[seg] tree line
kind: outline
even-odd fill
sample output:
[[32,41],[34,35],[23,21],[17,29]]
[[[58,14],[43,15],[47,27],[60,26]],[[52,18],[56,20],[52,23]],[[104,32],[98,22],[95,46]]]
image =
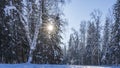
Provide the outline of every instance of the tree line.
[[68,44],[68,48],[66,47],[65,46],[63,50],[64,52],[64,62],[62,63],[69,64],[86,65],[105,65],[120,64],[120,0],[117,0],[113,7],[112,11],[108,13],[104,22],[105,23],[103,27],[103,21],[101,21],[102,16],[102,12],[99,10],[95,10],[90,14],[91,18],[91,19],[87,21],[83,21],[80,23],[80,27],[78,31],[74,29],[72,29],[72,34],[71,32]]
[[[62,15],[61,6],[65,4],[65,0],[0,0],[0,63],[29,63],[50,64],[71,64],[92,65],[101,65],[120,64],[120,0],[117,0],[112,10],[112,13],[109,12],[104,22],[104,26],[101,26],[102,20],[101,22],[102,15],[101,11],[97,10],[95,10],[90,14],[91,18],[89,21],[81,21],[79,31],[72,29],[73,33],[70,34],[70,38],[68,43],[68,47],[66,50],[66,46],[62,51],[60,44],[62,44],[61,40],[62,38],[61,33],[63,33],[63,29],[66,24],[66,22],[62,17]],[[54,31],[50,32],[46,28],[48,24],[52,24],[50,23],[54,24]]]

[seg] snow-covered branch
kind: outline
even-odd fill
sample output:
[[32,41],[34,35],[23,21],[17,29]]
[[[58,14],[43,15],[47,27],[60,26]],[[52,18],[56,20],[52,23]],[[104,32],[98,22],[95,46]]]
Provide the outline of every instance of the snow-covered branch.
[[[37,21],[35,22],[34,23],[35,24],[34,33],[31,33],[30,31],[31,29],[30,24],[34,22],[31,21],[29,17],[32,12],[33,12],[32,5],[31,3],[26,0],[23,0],[21,1],[22,7],[21,6],[22,9],[20,13],[19,9],[15,8],[17,7],[13,5],[12,2],[13,1],[10,1],[10,5],[5,6],[4,11],[5,11],[5,15],[7,16],[11,16],[11,10],[13,10],[17,11],[18,14],[21,22],[24,27],[25,32],[27,39],[28,40],[30,49],[29,54],[28,62],[26,63],[30,63],[32,60],[32,56],[33,50],[35,50],[37,40],[39,32],[40,27],[42,20],[41,18],[42,14],[41,8],[40,5],[40,0],[35,0],[35,3],[34,3],[37,7],[33,10],[37,10],[37,14],[36,12],[37,16]],[[29,10],[30,7],[30,12]],[[32,36],[30,35],[33,34]]]

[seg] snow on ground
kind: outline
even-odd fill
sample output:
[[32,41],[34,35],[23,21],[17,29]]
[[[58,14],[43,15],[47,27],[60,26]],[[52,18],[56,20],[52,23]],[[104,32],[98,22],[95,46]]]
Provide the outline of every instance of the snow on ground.
[[55,65],[41,64],[0,64],[0,68],[120,68],[120,66],[89,66],[75,65]]

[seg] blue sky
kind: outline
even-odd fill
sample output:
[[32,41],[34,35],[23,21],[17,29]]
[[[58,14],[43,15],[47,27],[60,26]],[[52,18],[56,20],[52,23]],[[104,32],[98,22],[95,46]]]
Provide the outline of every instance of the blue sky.
[[74,28],[78,30],[79,29],[79,25],[81,21],[85,20],[89,20],[90,18],[90,14],[94,9],[98,9],[103,12],[102,13],[103,20],[104,18],[108,12],[108,9],[111,8],[112,8],[113,4],[117,1],[115,0],[71,0],[71,2],[70,3],[66,3],[66,5],[64,7],[63,13],[65,14],[65,18],[66,18],[68,22],[68,27],[67,25],[66,29],[63,41],[65,42],[63,43],[67,43],[69,39],[69,36],[71,32],[71,28]]

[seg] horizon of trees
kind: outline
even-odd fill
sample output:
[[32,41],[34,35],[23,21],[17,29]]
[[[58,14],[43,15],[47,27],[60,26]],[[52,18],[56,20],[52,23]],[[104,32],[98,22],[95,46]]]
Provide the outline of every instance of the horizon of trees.
[[64,59],[63,63],[66,64],[89,65],[105,65],[120,64],[120,0],[117,0],[113,7],[112,11],[109,11],[107,17],[106,15],[106,19],[104,19],[104,26],[100,25],[103,23],[103,21],[101,21],[102,16],[102,12],[99,10],[95,10],[89,15],[91,16],[90,20],[86,21],[82,21],[80,24],[79,29],[78,31],[74,29],[71,30],[73,31],[70,35],[70,37],[68,43],[68,48],[64,47],[63,51],[64,55]]
[[[61,41],[62,37],[61,33],[64,33],[63,29],[67,23],[62,17],[63,14],[61,10],[61,6],[64,5],[66,0],[0,0],[0,51],[0,63],[8,63],[12,64],[23,63],[47,64],[65,64],[86,65],[105,65],[120,64],[120,0],[117,0],[113,7],[112,11],[108,13],[104,22],[104,26],[101,26],[102,21],[101,20],[102,16],[102,12],[99,10],[95,10],[89,15],[91,16],[90,20],[81,22],[80,25],[79,31],[75,30],[74,28],[72,29],[73,33],[70,34],[70,38],[68,44],[68,48],[66,48],[66,46],[62,49],[59,45],[64,43],[62,42]],[[52,24],[54,26],[54,30],[51,32],[47,30],[47,26],[48,24]]]

